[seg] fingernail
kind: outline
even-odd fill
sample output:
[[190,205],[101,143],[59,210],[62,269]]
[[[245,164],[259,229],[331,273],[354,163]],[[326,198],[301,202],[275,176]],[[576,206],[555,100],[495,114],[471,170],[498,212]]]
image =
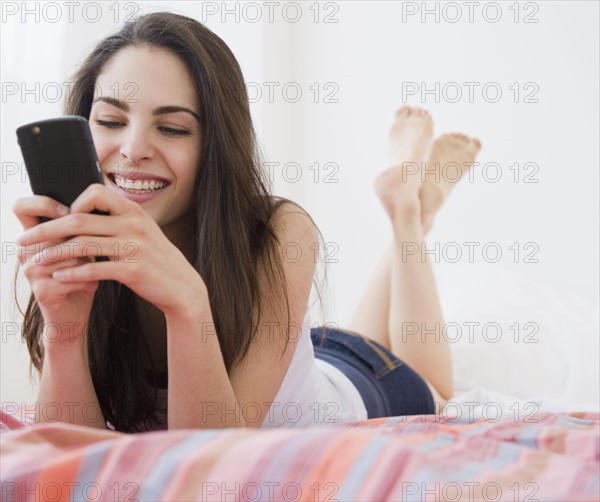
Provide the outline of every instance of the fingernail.
[[69,214],[69,210],[66,206],[60,205],[58,206],[57,207],[57,211],[60,216],[64,216],[68,214]]
[[61,270],[57,270],[52,273],[52,277],[59,280],[64,277],[65,277],[65,272]]

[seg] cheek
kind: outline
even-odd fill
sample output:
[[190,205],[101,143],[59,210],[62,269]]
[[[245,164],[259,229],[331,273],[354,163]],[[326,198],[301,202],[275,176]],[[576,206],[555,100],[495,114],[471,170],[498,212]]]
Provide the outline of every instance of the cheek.
[[199,156],[192,152],[181,151],[173,155],[169,158],[168,163],[175,175],[179,183],[183,182],[187,184],[192,184],[195,179],[198,168],[199,160]]
[[169,163],[177,181],[177,192],[178,206],[187,209],[192,202],[194,194],[194,184],[198,167],[199,159],[198,155],[182,153],[171,158]]
[[107,157],[111,154],[114,149],[114,145],[113,145],[108,141],[100,135],[94,135],[92,130],[92,135],[97,156],[101,164],[105,161]]

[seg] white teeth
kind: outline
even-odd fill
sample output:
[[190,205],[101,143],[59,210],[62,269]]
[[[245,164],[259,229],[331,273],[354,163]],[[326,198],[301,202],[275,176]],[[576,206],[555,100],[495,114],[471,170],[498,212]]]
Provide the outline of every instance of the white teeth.
[[162,181],[154,180],[144,180],[143,182],[140,180],[136,180],[134,181],[115,175],[114,178],[116,184],[120,187],[124,189],[131,190],[158,190],[163,188],[168,184]]

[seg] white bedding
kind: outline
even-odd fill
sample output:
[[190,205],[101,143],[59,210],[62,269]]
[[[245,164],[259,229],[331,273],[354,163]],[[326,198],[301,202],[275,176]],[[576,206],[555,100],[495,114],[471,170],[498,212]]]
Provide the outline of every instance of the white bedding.
[[515,422],[519,420],[536,424],[538,412],[565,412],[588,411],[599,411],[597,407],[593,409],[588,405],[583,405],[565,400],[557,400],[542,396],[534,396],[527,398],[521,398],[511,395],[505,394],[482,388],[478,388],[456,395],[446,406],[443,410],[439,410],[436,414],[458,421],[470,421],[483,418],[487,421],[494,423],[500,419],[513,418]]
[[533,401],[539,405],[542,411],[600,411],[600,352],[597,299],[581,298],[569,292],[541,285],[516,274],[514,270],[495,266],[447,264],[436,266],[436,275],[447,329],[446,337],[457,341],[451,343],[454,374],[454,394],[457,398],[499,402],[502,406]]

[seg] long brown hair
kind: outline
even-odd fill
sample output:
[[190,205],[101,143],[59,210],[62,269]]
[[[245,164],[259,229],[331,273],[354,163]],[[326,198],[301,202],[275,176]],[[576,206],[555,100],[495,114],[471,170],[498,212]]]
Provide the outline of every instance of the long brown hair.
[[[64,110],[66,114],[82,116],[89,119],[96,80],[108,61],[119,51],[129,46],[155,47],[169,50],[184,62],[194,82],[201,108],[202,152],[195,182],[195,195],[192,205],[193,223],[188,233],[193,265],[206,283],[216,331],[228,373],[245,357],[258,325],[252,314],[260,315],[261,293],[259,289],[258,263],[266,263],[269,296],[285,298],[287,321],[290,313],[286,283],[277,247],[279,243],[271,225],[271,218],[280,206],[291,201],[272,197],[255,136],[242,71],[232,52],[220,38],[196,20],[172,13],[161,12],[146,15],[124,25],[117,33],[102,40],[85,60],[75,75]],[[101,281],[93,302],[87,337],[90,369],[95,390],[104,416],[118,431],[127,432],[147,430],[150,421],[155,421],[156,390],[142,384],[147,381],[146,368],[155,368],[143,330],[144,318],[139,297],[125,286],[115,281]],[[33,365],[41,373],[44,354],[41,339],[43,319],[33,293],[24,314],[23,332]]]

